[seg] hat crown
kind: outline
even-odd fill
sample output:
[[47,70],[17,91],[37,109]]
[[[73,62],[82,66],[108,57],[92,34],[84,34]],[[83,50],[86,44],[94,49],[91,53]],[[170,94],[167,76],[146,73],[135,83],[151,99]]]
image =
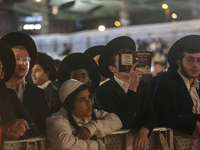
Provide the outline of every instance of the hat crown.
[[70,79],[66,81],[61,85],[59,92],[59,96],[62,103],[63,103],[68,96],[80,86],[84,84],[84,83],[81,82],[77,80],[73,79]]

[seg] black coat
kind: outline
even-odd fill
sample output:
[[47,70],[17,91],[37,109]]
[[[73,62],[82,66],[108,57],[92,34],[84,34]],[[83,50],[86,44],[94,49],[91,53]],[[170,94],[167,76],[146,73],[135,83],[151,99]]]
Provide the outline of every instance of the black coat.
[[[156,85],[155,89],[154,102],[155,110],[157,114],[158,118],[158,126],[163,126],[173,128],[188,134],[192,135],[195,129],[196,123],[198,119],[200,122],[200,114],[193,114],[192,110],[193,108],[193,102],[186,86],[183,80],[177,71],[173,73],[162,77],[158,79]],[[199,91],[197,91],[199,95]]]
[[44,90],[43,90],[28,83],[27,83],[24,91],[23,100],[23,105],[27,111],[32,120],[34,121],[39,130],[41,134],[45,134],[46,132],[46,125],[45,121],[46,117],[50,116],[51,114],[49,109],[48,106],[45,96]]
[[95,98],[95,102],[97,105],[98,109],[104,110],[110,113],[114,113],[121,119],[123,126],[124,129],[129,129],[145,127],[151,132],[156,125],[156,115],[150,98],[151,98],[149,90],[148,84],[143,81],[140,81],[139,85],[136,92],[129,90],[128,89],[127,95],[124,91],[120,86],[115,80],[113,76],[111,79],[100,86],[96,89],[94,97]]
[[[17,96],[15,91],[11,89],[9,89],[3,86],[3,88],[1,85],[0,90],[1,88],[0,95],[0,107],[1,117],[1,121],[2,125],[4,123],[10,122],[16,119],[23,119],[27,121],[29,125],[34,123],[33,121],[25,109],[22,103],[18,97]],[[27,130],[27,131],[22,138],[27,138],[39,135],[40,134],[39,131],[36,126],[32,125],[31,125],[29,130]]]

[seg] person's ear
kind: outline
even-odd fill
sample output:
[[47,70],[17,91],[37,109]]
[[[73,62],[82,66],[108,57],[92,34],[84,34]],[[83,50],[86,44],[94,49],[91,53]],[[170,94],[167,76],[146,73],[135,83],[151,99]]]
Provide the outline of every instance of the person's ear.
[[178,58],[177,63],[178,67],[181,67],[181,60],[179,59]]
[[109,68],[109,69],[112,73],[116,73],[116,71],[115,67],[114,67],[110,65],[108,68]]
[[50,71],[47,71],[46,73],[48,78],[50,75]]

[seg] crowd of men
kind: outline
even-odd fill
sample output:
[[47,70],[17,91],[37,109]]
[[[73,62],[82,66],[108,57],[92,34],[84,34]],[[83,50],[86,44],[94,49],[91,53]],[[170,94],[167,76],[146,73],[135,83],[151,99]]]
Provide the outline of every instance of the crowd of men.
[[[134,40],[127,36],[120,36],[113,39],[105,45],[100,45],[88,48],[84,53],[75,53],[67,55],[61,62],[56,72],[54,60],[46,54],[37,52],[36,44],[31,37],[21,32],[12,32],[3,36],[0,41],[0,116],[2,139],[23,139],[46,134],[46,118],[59,111],[63,106],[59,96],[59,89],[67,80],[74,79],[79,81],[88,86],[92,96],[93,107],[117,115],[122,123],[122,129],[134,129],[138,132],[134,138],[133,145],[134,150],[142,150],[146,149],[146,143],[156,125],[172,128],[176,131],[175,136],[187,139],[195,136],[200,140],[200,96],[199,83],[197,79],[200,73],[200,35],[188,35],[176,41],[169,50],[167,58],[170,66],[166,72],[163,72],[151,79],[149,83],[142,80],[143,72],[137,69],[138,61],[132,65],[128,74],[121,74],[119,71],[119,51],[122,50],[136,51],[136,44]],[[193,144],[188,144],[188,147],[183,147],[178,141],[175,145],[176,149],[192,148],[196,147],[200,148],[200,142]],[[30,78],[25,79],[29,74]]]

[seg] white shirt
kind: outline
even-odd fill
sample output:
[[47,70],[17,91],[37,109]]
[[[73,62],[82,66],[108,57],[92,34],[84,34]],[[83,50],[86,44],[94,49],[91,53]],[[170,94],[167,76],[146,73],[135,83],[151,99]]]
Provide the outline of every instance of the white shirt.
[[194,105],[193,106],[193,113],[196,114],[200,114],[200,99],[198,94],[196,90],[199,90],[199,84],[196,78],[195,81],[194,79],[192,86],[190,86],[190,84],[189,80],[178,71],[178,72],[182,78],[185,84],[192,99]]
[[127,93],[129,86],[129,84],[123,81],[115,76],[114,77],[114,78],[116,81],[121,87],[125,92],[126,93]]
[[26,83],[25,80],[23,82],[19,84],[19,88],[18,93],[16,90],[16,86],[15,86],[8,81],[7,83],[6,81],[6,87],[11,89],[15,90],[19,99],[23,102],[23,95],[25,88]]
[[45,90],[48,85],[51,81],[49,80],[47,81],[43,84],[40,86],[38,84],[38,87],[44,90]]
[[[47,130],[46,135],[47,133],[47,137],[51,142],[54,147],[59,150],[63,149],[72,150],[98,150],[98,145],[96,141],[94,140],[83,140],[79,139],[71,133],[76,129],[69,123],[68,118],[67,111],[63,108],[62,108],[56,113],[55,113],[51,116],[46,118],[46,124]],[[84,126],[90,131],[91,135],[91,136],[95,135],[100,138],[101,138],[122,127],[122,124],[119,118],[113,113],[108,113],[104,111],[100,111],[94,108],[94,112],[98,120],[91,120],[91,116],[86,117],[85,116],[83,120],[78,119],[77,117],[73,116],[76,123],[80,126]]]

